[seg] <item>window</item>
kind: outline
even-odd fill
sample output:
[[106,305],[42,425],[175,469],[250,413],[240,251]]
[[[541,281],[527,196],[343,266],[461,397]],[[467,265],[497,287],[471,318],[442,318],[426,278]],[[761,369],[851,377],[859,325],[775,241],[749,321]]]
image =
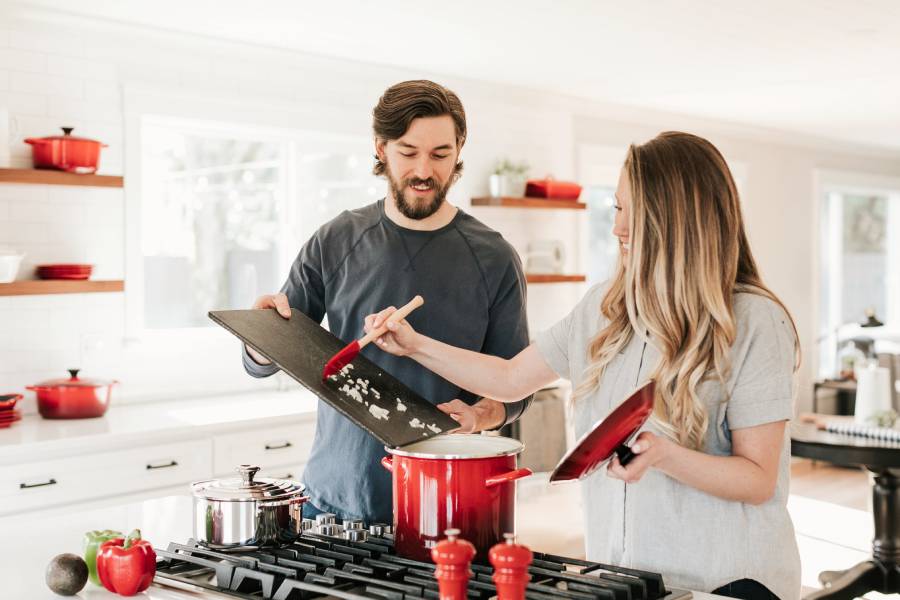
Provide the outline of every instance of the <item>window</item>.
[[256,131],[195,122],[146,119],[142,129],[141,245],[143,276],[143,329],[181,329],[213,326],[207,315],[208,310],[249,308],[257,296],[279,290],[301,245],[323,224],[345,210],[367,205],[384,194],[386,183],[371,173],[370,141],[291,132]]
[[585,187],[582,197],[588,206],[588,280],[588,284],[592,286],[606,280],[612,276],[619,251],[619,241],[612,233],[615,215],[615,188],[601,185],[594,185]]
[[[821,256],[820,289],[820,326],[822,334],[819,355],[819,376],[835,376],[835,352],[839,341],[861,335],[878,339],[892,339],[892,333],[900,329],[900,191],[832,187],[826,190],[822,210],[820,237]],[[875,329],[860,330],[857,325],[865,320],[870,311],[886,326]]]

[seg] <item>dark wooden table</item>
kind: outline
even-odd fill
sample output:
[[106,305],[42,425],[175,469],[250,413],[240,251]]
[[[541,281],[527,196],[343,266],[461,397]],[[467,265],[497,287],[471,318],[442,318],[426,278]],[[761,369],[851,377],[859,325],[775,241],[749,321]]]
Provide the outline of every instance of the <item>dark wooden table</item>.
[[889,593],[900,593],[900,442],[881,441],[864,437],[830,433],[818,430],[813,423],[793,423],[791,431],[791,453],[795,456],[836,463],[862,465],[874,473],[873,492],[873,513],[875,533],[872,558],[843,571],[827,571],[820,573],[819,578],[824,588],[807,596],[803,600],[850,600],[870,591]]

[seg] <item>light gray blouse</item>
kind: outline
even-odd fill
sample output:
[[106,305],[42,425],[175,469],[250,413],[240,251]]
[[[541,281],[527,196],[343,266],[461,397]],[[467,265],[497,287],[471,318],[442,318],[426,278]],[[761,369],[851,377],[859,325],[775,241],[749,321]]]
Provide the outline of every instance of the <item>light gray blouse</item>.
[[[633,485],[608,477],[603,468],[581,482],[585,512],[587,559],[663,573],[667,585],[707,592],[734,580],[746,578],[760,581],[783,600],[800,598],[800,562],[793,526],[786,507],[789,489],[790,436],[786,427],[779,463],[779,471],[774,497],[759,506],[721,499],[686,485],[652,468]],[[736,293],[733,307],[739,331],[731,353],[732,372],[724,390],[718,381],[706,381],[697,388],[710,416],[704,452],[728,457],[732,453],[731,430],[792,419],[794,340],[789,318],[776,303],[757,294]],[[607,321],[600,314],[600,302],[607,286],[603,284],[592,287],[570,314],[535,339],[536,345],[550,367],[577,387],[588,364],[587,349],[590,341]],[[597,391],[577,401],[574,410],[574,429],[579,438],[627,397],[637,383],[647,380],[659,362],[659,350],[636,334],[626,348],[607,366]],[[660,433],[650,422],[643,428]]]

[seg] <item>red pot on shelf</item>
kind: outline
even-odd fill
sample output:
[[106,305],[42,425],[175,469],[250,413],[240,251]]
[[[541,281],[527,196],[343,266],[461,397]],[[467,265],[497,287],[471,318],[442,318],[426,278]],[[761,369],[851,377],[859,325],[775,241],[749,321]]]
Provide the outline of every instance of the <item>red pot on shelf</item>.
[[36,392],[39,413],[45,418],[52,419],[68,419],[100,417],[105,413],[109,405],[112,387],[119,382],[87,379],[78,378],[79,369],[69,369],[70,378],[50,380],[42,382],[33,386],[27,386],[26,389]]
[[62,127],[64,134],[60,136],[51,136],[40,138],[28,138],[24,141],[32,146],[32,153],[34,168],[41,168],[56,169],[79,174],[91,174],[97,171],[99,164],[100,149],[107,146],[96,140],[72,136],[73,127]]
[[385,448],[392,456],[383,458],[382,465],[392,473],[395,547],[398,554],[420,561],[430,561],[432,548],[441,540],[448,529],[458,529],[460,537],[472,543],[476,550],[476,561],[486,563],[489,549],[503,539],[503,533],[515,532],[515,480],[531,475],[532,471],[526,468],[517,469],[516,457],[525,448],[521,442],[506,437],[455,434],[434,436],[435,437],[398,448]]

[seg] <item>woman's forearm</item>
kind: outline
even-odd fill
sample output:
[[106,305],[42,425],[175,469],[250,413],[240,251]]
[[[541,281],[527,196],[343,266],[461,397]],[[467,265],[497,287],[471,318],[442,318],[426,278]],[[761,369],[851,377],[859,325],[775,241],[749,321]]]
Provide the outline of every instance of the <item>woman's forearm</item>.
[[[513,402],[518,401],[556,379],[556,375],[543,362],[534,347],[528,347],[516,357],[508,360],[455,347],[424,336],[419,336],[415,349],[409,356],[427,368],[462,388],[480,396],[492,398],[502,402]],[[539,365],[534,365],[534,361],[539,361]]]
[[758,464],[743,456],[715,456],[683,447],[669,440],[665,440],[670,446],[663,460],[656,464],[656,468],[682,483],[723,499],[754,504],[760,504],[769,500],[774,492],[776,477],[771,476]]

